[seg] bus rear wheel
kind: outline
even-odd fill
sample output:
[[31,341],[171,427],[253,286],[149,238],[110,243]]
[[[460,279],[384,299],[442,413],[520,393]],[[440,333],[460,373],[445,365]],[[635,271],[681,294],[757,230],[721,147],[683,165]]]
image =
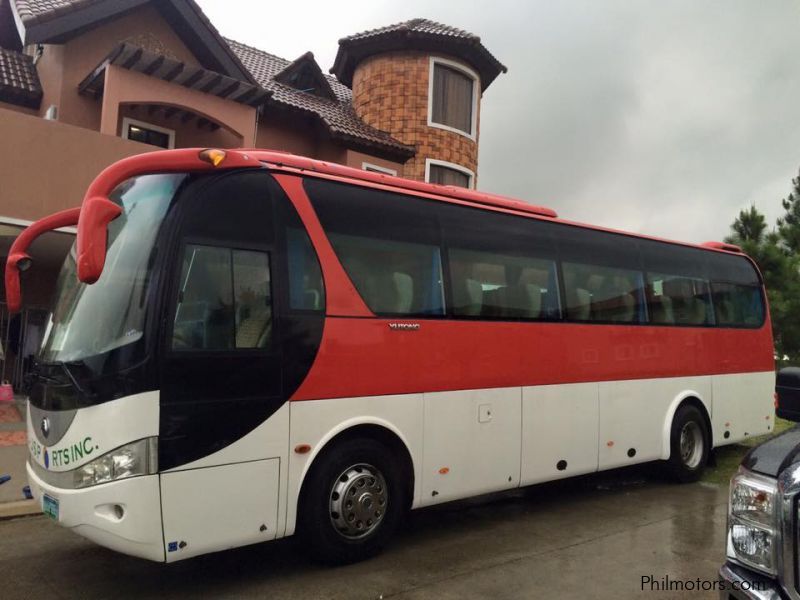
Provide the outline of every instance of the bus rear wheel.
[[680,406],[673,419],[670,440],[670,457],[666,464],[671,477],[681,483],[698,481],[708,461],[710,444],[705,420],[699,409],[691,404]]
[[298,534],[305,548],[315,559],[328,564],[346,564],[359,561],[376,555],[385,547],[397,527],[405,501],[399,476],[400,470],[393,455],[385,445],[368,438],[356,438],[337,443],[317,459],[309,472],[301,499],[298,527]]

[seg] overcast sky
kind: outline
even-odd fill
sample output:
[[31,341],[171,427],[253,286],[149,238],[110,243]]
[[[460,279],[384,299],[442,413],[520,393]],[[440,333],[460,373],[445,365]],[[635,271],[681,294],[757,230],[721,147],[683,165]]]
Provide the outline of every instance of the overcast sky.
[[781,214],[780,200],[787,195],[800,164],[800,0],[516,0],[320,2],[312,1],[198,0],[222,34],[291,60],[310,49],[325,73],[333,63],[339,37],[420,16],[478,33],[486,47],[510,69],[483,94],[478,188],[553,207],[561,217],[694,242],[723,238],[739,210],[754,203],[772,221]]

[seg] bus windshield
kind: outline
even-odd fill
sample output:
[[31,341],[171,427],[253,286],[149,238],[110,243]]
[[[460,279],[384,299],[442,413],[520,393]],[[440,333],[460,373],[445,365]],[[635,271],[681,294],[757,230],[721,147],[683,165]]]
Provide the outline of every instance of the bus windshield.
[[137,341],[142,337],[146,314],[146,300],[154,256],[153,247],[158,230],[177,188],[185,178],[186,174],[159,174],[134,177],[118,186],[109,198],[124,210],[108,227],[108,249],[103,273],[96,283],[89,285],[78,280],[74,244],[59,274],[55,295],[57,302],[47,324],[39,358],[44,363],[79,361],[88,357],[102,354]]

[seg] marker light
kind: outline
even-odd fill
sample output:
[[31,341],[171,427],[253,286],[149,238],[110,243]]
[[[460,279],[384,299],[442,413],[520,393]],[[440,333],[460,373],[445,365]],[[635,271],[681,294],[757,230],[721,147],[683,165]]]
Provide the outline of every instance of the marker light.
[[216,149],[205,149],[199,153],[199,158],[202,160],[211,164],[215,167],[219,166],[226,158],[226,153],[224,150]]

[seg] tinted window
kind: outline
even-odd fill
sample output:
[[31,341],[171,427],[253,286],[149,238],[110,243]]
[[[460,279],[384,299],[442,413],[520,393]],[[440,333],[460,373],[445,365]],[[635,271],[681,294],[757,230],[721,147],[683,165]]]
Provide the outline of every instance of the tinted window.
[[708,282],[702,279],[670,274],[647,273],[647,293],[651,322],[658,324],[698,325],[707,325],[713,323],[713,314]]
[[760,287],[734,284],[713,282],[711,286],[717,324],[724,326],[735,326],[756,327],[761,325],[765,318],[763,301]]
[[351,280],[369,308],[376,314],[419,315],[444,315],[444,302],[439,232],[434,203],[400,195],[319,180],[307,179],[305,186],[320,221],[338,257]]
[[191,203],[191,209],[185,211],[183,228],[192,238],[209,239],[220,241],[228,240],[255,245],[263,245],[273,243],[274,236],[273,198],[282,198],[284,194],[276,182],[267,174],[261,171],[229,173],[214,181],[209,193],[198,193],[197,197],[185,198],[185,202]]
[[320,311],[324,309],[325,303],[324,289],[321,270],[316,254],[305,229],[293,227],[287,227],[287,251],[289,278],[289,290],[290,308],[294,310],[307,310]]
[[641,240],[640,245],[643,265],[646,271],[656,273],[667,273],[691,278],[708,280],[708,258],[712,253],[700,249],[648,240]]
[[760,280],[757,271],[749,260],[743,256],[739,256],[717,252],[707,252],[708,258],[709,270],[714,281],[734,283],[745,285],[760,286]]
[[556,229],[556,233],[561,259],[566,262],[579,264],[604,266],[634,270],[641,270],[641,264],[637,239],[629,236],[569,226],[558,225]]
[[529,319],[556,319],[560,317],[560,307],[557,283],[556,258],[550,226],[538,221],[473,209],[442,206],[442,224],[447,245],[451,286],[452,313],[456,316],[494,318]]
[[639,323],[644,321],[642,290],[642,274],[637,271],[577,263],[565,262],[562,264],[567,310],[567,318],[571,320],[631,323]]
[[269,257],[267,253],[190,244],[185,249],[182,263],[176,312],[174,319],[172,349],[213,350],[240,348],[266,348],[270,343],[272,326],[272,310]]

